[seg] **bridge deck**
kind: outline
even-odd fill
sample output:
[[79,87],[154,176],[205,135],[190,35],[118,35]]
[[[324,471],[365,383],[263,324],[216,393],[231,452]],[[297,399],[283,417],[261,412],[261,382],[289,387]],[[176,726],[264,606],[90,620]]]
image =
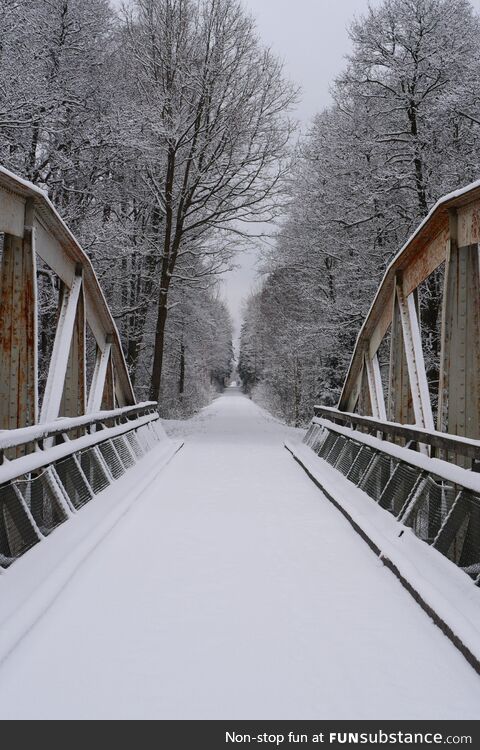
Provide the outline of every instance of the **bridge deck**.
[[231,389],[189,424],[186,446],[85,562],[48,611],[0,668],[0,718],[317,718],[475,718],[480,704],[480,682],[477,675],[282,448],[283,440],[292,434],[235,390]]

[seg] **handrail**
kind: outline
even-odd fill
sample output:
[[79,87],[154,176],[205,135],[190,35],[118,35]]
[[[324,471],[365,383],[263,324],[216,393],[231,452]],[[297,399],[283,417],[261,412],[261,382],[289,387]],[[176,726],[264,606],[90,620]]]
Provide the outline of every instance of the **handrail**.
[[95,425],[113,419],[124,417],[141,416],[156,411],[157,402],[150,401],[106,411],[102,411],[77,417],[66,417],[58,419],[53,422],[15,429],[0,431],[0,453],[10,448],[18,447],[28,443],[41,441],[49,437],[65,434],[80,427]]
[[68,457],[77,452],[82,451],[119,436],[155,421],[159,418],[157,414],[152,413],[138,417],[130,422],[103,429],[98,432],[82,436],[57,445],[51,446],[46,451],[38,447],[35,451],[27,455],[18,457],[10,461],[5,461],[0,467],[0,486],[22,476],[46,467]]
[[314,411],[316,417],[323,417],[333,422],[340,422],[354,426],[365,427],[374,432],[380,433],[384,436],[401,437],[407,442],[411,442],[428,445],[435,449],[456,453],[480,462],[480,441],[472,439],[448,434],[433,430],[429,430],[412,425],[404,425],[394,422],[383,421],[370,417],[342,411],[335,408],[316,405]]
[[451,484],[463,487],[477,494],[480,494],[480,475],[476,473],[441,459],[427,457],[406,447],[384,441],[375,436],[359,433],[350,428],[332,423],[328,420],[320,418],[317,422],[320,426],[371,448],[418,469],[425,474],[432,474]]

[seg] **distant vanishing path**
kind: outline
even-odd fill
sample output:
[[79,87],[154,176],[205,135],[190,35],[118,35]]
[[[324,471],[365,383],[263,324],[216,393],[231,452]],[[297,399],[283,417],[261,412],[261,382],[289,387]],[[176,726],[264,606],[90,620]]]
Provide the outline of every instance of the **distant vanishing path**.
[[479,718],[480,680],[461,656],[284,450],[282,441],[293,433],[232,388],[199,415],[185,424],[186,445],[151,486],[149,490],[95,550],[48,611],[0,669],[0,718],[169,718],[190,719]]

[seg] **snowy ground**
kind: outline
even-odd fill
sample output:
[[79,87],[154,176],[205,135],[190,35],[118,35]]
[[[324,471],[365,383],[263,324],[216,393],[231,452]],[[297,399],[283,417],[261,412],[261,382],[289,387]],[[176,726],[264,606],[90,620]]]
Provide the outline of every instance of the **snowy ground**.
[[185,426],[186,447],[164,468],[146,493],[99,544],[38,623],[0,667],[0,718],[220,718],[257,719],[412,718],[478,718],[480,678],[313,484],[283,448],[283,441],[295,433],[275,421],[233,388]]

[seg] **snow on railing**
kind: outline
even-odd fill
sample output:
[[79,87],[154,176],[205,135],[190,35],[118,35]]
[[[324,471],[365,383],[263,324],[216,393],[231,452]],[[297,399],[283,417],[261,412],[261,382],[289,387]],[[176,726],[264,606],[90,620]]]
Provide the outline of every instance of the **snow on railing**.
[[[416,536],[442,554],[480,585],[480,473],[442,459],[454,453],[472,460],[472,468],[477,468],[480,455],[480,442],[411,426],[381,421],[324,407],[315,407],[316,416],[312,421],[303,441],[318,457],[332,466],[402,524],[411,529]],[[430,450],[443,454],[441,459],[427,454]],[[397,442],[387,442],[386,436]],[[413,447],[424,448],[417,452]],[[397,444],[400,439],[405,445]]]
[[414,425],[402,424],[348,412],[341,411],[336,408],[316,405],[314,409],[315,416],[325,418],[335,423],[345,424],[355,429],[364,429],[368,432],[377,434],[381,439],[393,441],[399,438],[410,448],[416,448],[420,446],[429,446],[429,456],[455,454],[472,460],[472,468],[476,468],[476,462],[480,463],[480,440],[444,433],[437,430],[428,429]]
[[90,427],[107,421],[136,416],[141,416],[145,414],[155,412],[157,407],[157,402],[150,401],[111,410],[98,412],[75,417],[62,417],[50,423],[33,425],[21,428],[9,430],[0,430],[0,463],[3,459],[2,453],[7,449],[45,440],[50,437],[55,437],[83,427]]
[[131,468],[158,443],[167,440],[157,412],[155,401],[72,418],[62,418],[47,424],[0,432],[0,450],[4,458],[0,468],[0,569],[8,566]]

